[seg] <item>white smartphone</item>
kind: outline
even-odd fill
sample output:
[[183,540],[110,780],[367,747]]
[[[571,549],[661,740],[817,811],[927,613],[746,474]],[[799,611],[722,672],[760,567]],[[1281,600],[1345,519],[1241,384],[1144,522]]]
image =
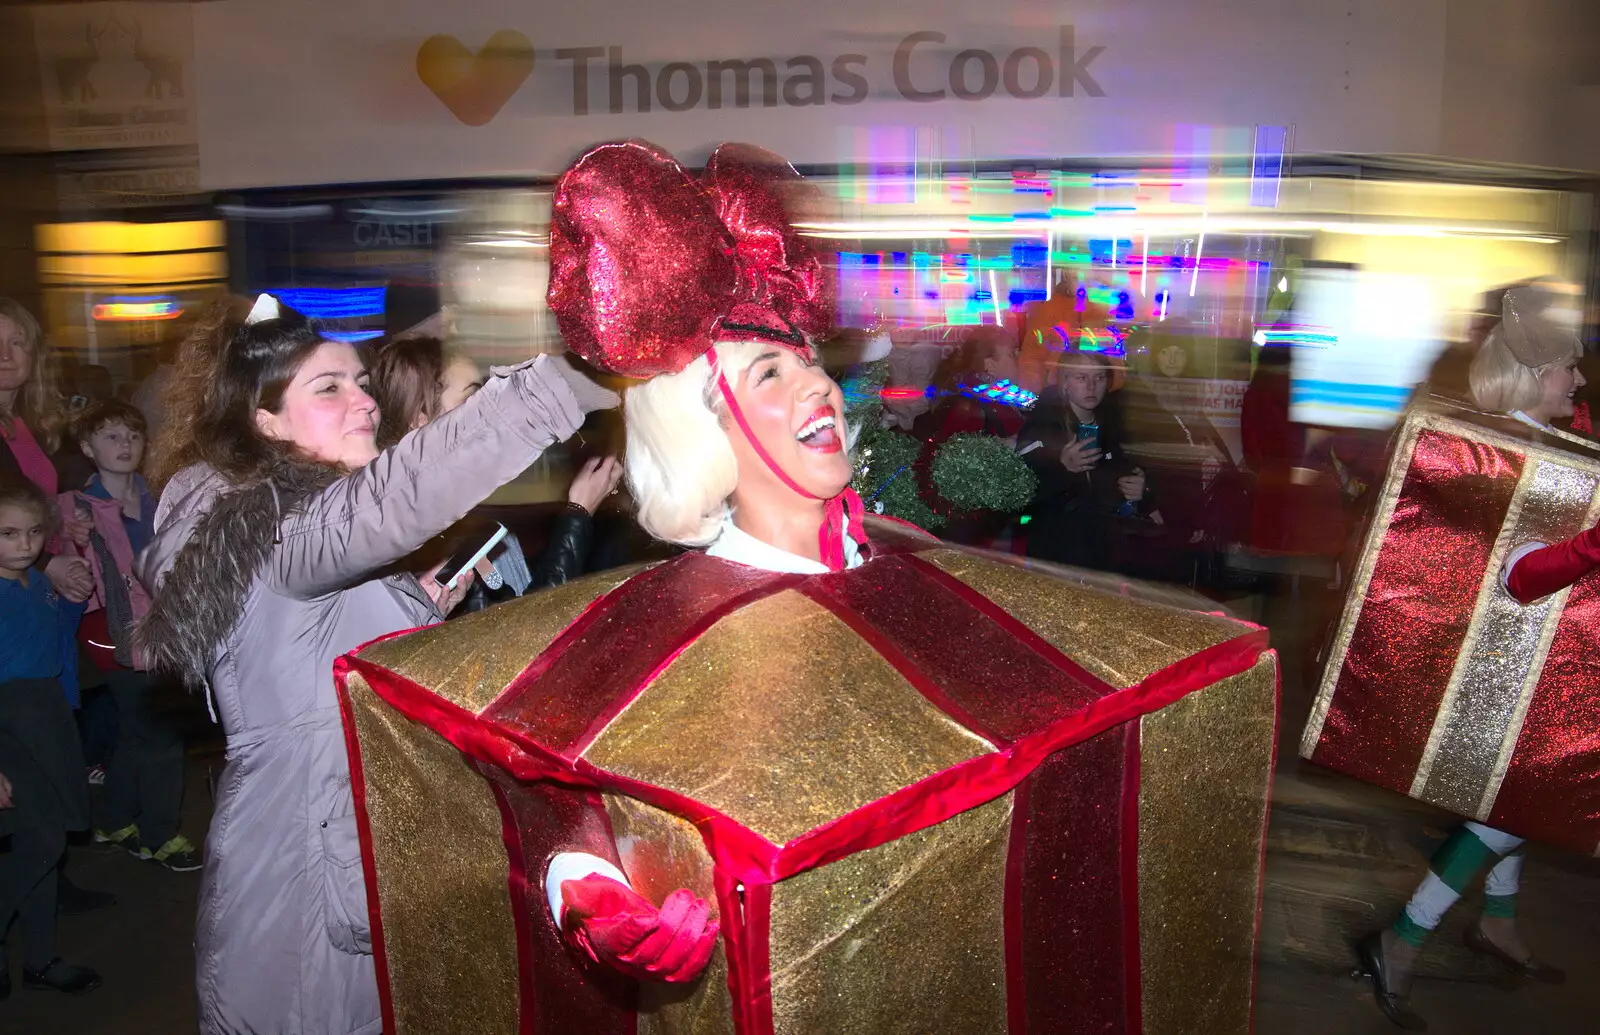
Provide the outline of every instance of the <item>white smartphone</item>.
[[506,537],[507,529],[496,521],[473,525],[466,537],[435,575],[436,582],[448,589],[454,589],[458,582],[489,554],[492,549]]

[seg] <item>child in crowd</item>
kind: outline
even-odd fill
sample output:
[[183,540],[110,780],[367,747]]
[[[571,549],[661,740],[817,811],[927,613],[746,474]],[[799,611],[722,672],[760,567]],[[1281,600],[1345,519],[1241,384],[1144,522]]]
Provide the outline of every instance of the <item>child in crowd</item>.
[[184,747],[181,732],[152,705],[157,689],[132,644],[133,627],[149,608],[149,597],[132,573],[134,560],[153,535],[155,501],[138,471],[145,452],[146,424],[142,413],[130,404],[114,399],[93,404],[74,419],[74,435],[96,470],[84,490],[63,494],[60,504],[92,519],[86,555],[95,576],[95,593],[90,597],[79,637],[102,673],[118,714],[118,733],[106,768],[104,810],[94,835],[97,842],[109,843],[178,872],[198,871],[203,863],[194,844],[178,832],[183,781]]
[[[48,499],[38,487],[22,478],[0,479],[0,835],[10,835],[11,851],[0,854],[0,917],[8,928],[14,916],[22,930],[24,986],[76,994],[92,991],[102,983],[96,971],[64,962],[56,953],[57,876],[68,832],[89,826],[89,799],[81,748],[66,694],[75,688],[76,648],[74,638],[80,607],[58,597],[37,564],[53,521]],[[0,968],[0,1000],[10,995],[10,967]]]
[[[1118,571],[1133,551],[1124,546],[1120,533],[1147,505],[1145,473],[1126,458],[1120,408],[1107,400],[1112,380],[1109,362],[1103,354],[1070,349],[1060,357],[1060,385],[1046,390],[1019,437],[1019,445],[1041,482],[1031,508],[1032,520],[1027,532],[1027,556],[1058,563]],[[1147,515],[1150,521],[1160,523],[1159,513],[1152,510]]]

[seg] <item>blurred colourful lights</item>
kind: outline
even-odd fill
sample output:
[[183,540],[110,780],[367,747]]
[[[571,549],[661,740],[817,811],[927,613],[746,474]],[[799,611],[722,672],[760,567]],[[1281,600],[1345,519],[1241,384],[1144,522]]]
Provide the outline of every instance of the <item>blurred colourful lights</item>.
[[385,287],[320,288],[274,288],[271,293],[292,309],[314,319],[324,320],[357,318],[382,315],[385,311]]
[[94,306],[92,312],[93,320],[104,322],[128,322],[155,321],[175,319],[183,313],[183,306],[172,296],[154,296],[150,297],[114,297],[108,301]]

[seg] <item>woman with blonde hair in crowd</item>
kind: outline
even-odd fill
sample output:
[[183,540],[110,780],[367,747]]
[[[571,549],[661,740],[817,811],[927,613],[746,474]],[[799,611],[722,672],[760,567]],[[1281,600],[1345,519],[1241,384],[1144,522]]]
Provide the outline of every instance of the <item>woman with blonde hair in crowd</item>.
[[[48,344],[34,315],[14,300],[0,295],[0,476],[9,474],[23,477],[40,488],[47,498],[54,498],[60,491],[80,486],[63,484],[55,460],[66,426],[66,415],[56,390],[52,359]],[[79,558],[61,555],[47,547],[39,565],[56,591],[72,602],[83,602],[95,588],[89,565]],[[75,514],[63,515],[61,533],[87,544],[88,523]]]
[[378,445],[379,410],[367,391],[368,373],[354,347],[325,338],[317,325],[263,294],[247,315],[223,302],[187,341],[168,399],[168,427],[158,440],[153,475],[164,482],[154,541],[141,557],[139,575],[155,594],[139,638],[152,663],[206,687],[228,739],[228,763],[218,783],[198,907],[196,954],[200,1030],[207,1035],[252,1031],[329,1035],[377,1035],[382,1026],[348,760],[333,679],[334,659],[375,637],[442,620],[462,593],[393,567],[582,425],[586,413],[618,401],[553,356],[496,371],[470,400],[383,450]]

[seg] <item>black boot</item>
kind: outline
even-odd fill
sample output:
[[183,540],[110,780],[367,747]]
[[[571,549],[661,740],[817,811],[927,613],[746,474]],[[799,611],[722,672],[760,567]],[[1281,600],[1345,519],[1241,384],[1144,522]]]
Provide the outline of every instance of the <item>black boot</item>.
[[1377,931],[1362,939],[1356,947],[1362,975],[1372,980],[1375,1000],[1379,1008],[1391,1022],[1408,1031],[1426,1031],[1429,1027],[1424,1019],[1411,1010],[1409,1002],[1410,976],[1408,967],[1406,973],[1398,973],[1390,964],[1385,944],[1387,931]]
[[99,988],[102,983],[100,975],[90,968],[68,964],[57,956],[37,972],[24,966],[23,983],[25,988],[36,990],[54,990],[70,995],[84,994]]

